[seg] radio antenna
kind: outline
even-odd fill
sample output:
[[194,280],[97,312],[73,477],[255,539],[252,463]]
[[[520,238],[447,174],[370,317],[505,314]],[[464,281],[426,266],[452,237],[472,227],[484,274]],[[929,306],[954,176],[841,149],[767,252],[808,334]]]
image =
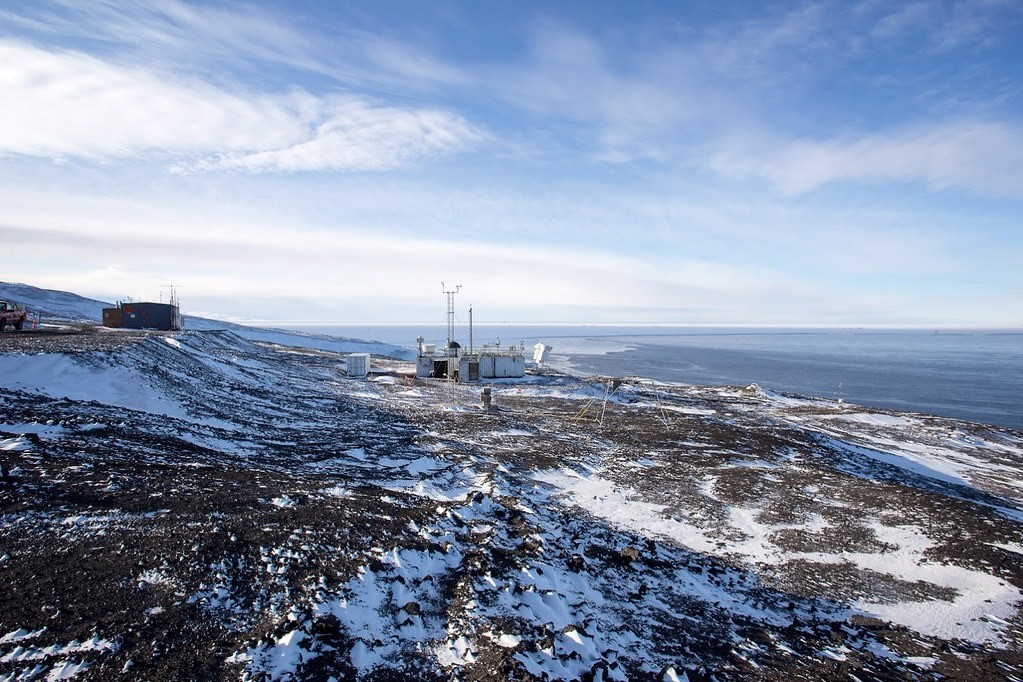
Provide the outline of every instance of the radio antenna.
[[454,323],[455,317],[454,296],[460,291],[461,285],[456,285],[453,290],[448,290],[442,280],[442,291],[447,295],[447,351],[450,356],[451,345],[454,338]]
[[177,285],[171,284],[166,284],[160,286],[160,302],[163,303],[163,289],[169,288],[169,304],[173,306],[177,305],[176,288]]

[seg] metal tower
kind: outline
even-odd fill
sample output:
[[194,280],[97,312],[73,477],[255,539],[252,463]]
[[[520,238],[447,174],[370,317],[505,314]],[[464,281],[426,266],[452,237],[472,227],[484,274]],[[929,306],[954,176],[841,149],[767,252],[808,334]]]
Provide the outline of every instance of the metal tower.
[[461,285],[456,285],[454,290],[447,290],[442,280],[442,291],[447,295],[447,336],[446,355],[451,355],[452,342],[454,339],[454,322],[455,318],[454,297],[460,290]]

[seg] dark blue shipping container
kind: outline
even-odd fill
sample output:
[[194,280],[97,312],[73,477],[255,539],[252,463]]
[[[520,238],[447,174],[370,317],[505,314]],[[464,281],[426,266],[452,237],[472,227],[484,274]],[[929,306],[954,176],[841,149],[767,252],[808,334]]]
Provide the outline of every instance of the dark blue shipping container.
[[[182,329],[182,321],[178,306],[170,304],[146,302],[135,302],[133,303],[120,303],[118,308],[104,310],[104,322],[105,326],[133,329],[150,329],[168,331],[176,331]],[[118,316],[115,311],[121,312]]]

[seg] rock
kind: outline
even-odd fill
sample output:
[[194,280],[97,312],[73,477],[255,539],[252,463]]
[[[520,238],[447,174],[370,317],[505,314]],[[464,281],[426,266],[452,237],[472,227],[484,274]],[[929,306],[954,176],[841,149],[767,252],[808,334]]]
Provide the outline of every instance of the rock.
[[641,554],[639,550],[631,546],[627,546],[619,551],[620,558],[626,563],[631,563],[640,559]]

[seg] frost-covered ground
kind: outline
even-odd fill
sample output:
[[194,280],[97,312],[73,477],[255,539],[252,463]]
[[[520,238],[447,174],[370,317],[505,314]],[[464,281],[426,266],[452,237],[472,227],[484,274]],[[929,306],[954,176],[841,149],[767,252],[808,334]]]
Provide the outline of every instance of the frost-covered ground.
[[745,389],[670,386],[543,373],[495,384],[492,412],[477,408],[479,387],[410,381],[412,365],[375,356],[376,373],[368,380],[344,376],[344,354],[364,346],[308,344],[268,332],[193,330],[177,334],[135,333],[0,337],[0,678],[281,679],[907,679],[1022,679],[1023,435],[1004,429]]

